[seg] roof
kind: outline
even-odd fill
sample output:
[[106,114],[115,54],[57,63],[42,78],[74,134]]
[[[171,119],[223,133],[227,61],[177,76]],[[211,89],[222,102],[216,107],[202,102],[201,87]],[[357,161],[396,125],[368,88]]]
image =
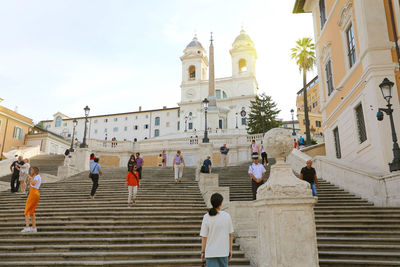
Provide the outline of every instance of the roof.
[[307,13],[304,10],[304,8],[305,0],[296,0],[292,13],[296,14],[301,13]]
[[185,47],[187,48],[194,47],[198,47],[203,48],[200,42],[198,41],[197,36],[194,36],[194,37],[190,43]]
[[[309,89],[310,85],[318,80],[318,75],[316,76],[308,83],[306,85],[307,90]],[[297,93],[297,95],[301,94],[304,88],[300,89]]]
[[[120,113],[106,114],[102,115],[88,116],[88,118],[92,118],[105,117],[125,115],[141,113],[152,112],[168,110],[172,110],[181,109],[178,107],[175,107],[171,108],[167,108],[148,110],[139,111]],[[85,119],[84,115],[83,117],[79,117],[64,119],[62,120],[64,121],[76,119]],[[40,122],[51,122],[54,120],[43,120]]]
[[[246,46],[250,44],[252,46],[254,46],[254,44],[250,37],[243,28],[240,32],[240,33],[235,39],[233,43],[233,47],[238,42],[240,43],[237,45],[242,45],[244,42]],[[245,41],[246,42],[248,43],[246,45]]]

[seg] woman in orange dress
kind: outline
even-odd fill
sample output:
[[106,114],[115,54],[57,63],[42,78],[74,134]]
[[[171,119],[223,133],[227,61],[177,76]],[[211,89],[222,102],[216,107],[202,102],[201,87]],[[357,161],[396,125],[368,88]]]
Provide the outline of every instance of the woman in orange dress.
[[[38,167],[33,167],[30,171],[30,175],[28,175],[28,180],[27,184],[31,185],[30,186],[29,194],[26,203],[24,215],[25,215],[25,222],[26,226],[24,228],[21,232],[37,232],[35,210],[38,205],[40,199],[40,195],[39,190],[41,183],[41,177],[39,174],[40,172]],[[30,225],[30,219],[32,223],[32,227],[28,226]]]

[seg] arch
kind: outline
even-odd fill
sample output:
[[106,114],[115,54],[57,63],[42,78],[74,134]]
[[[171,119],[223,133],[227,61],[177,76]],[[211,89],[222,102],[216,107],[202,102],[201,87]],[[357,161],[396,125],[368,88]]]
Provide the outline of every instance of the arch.
[[241,58],[239,61],[238,66],[239,64],[239,72],[243,72],[247,71],[247,63],[245,59]]
[[62,120],[61,116],[57,116],[56,119],[55,123],[55,127],[60,127],[62,122]]
[[194,80],[196,77],[196,67],[194,65],[190,65],[188,70],[189,72],[189,80]]
[[159,126],[160,124],[160,117],[156,117],[155,120],[155,126]]

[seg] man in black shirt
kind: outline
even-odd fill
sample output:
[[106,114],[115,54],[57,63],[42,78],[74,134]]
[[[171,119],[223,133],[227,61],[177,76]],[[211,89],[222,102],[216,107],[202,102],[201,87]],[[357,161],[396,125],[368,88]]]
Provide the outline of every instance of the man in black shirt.
[[312,162],[311,160],[308,160],[306,164],[308,165],[306,167],[301,168],[300,179],[301,179],[310,183],[311,188],[313,196],[317,196],[317,192],[316,188],[319,188],[315,169],[312,167],[311,168]]
[[[11,193],[13,193],[18,192],[20,184],[19,180],[20,166],[21,165],[25,164],[24,163],[22,160],[22,156],[19,156],[17,161],[15,161],[11,164],[10,169],[11,173],[12,171],[11,182]],[[16,181],[16,185],[15,187],[15,183]]]

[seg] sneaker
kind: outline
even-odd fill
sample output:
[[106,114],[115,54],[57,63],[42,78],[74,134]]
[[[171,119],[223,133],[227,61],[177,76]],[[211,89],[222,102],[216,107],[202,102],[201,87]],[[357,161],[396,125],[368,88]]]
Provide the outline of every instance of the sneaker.
[[22,231],[20,232],[24,233],[27,232],[31,232],[31,227],[24,227]]
[[31,232],[37,233],[35,232],[37,232],[37,228],[31,228]]

